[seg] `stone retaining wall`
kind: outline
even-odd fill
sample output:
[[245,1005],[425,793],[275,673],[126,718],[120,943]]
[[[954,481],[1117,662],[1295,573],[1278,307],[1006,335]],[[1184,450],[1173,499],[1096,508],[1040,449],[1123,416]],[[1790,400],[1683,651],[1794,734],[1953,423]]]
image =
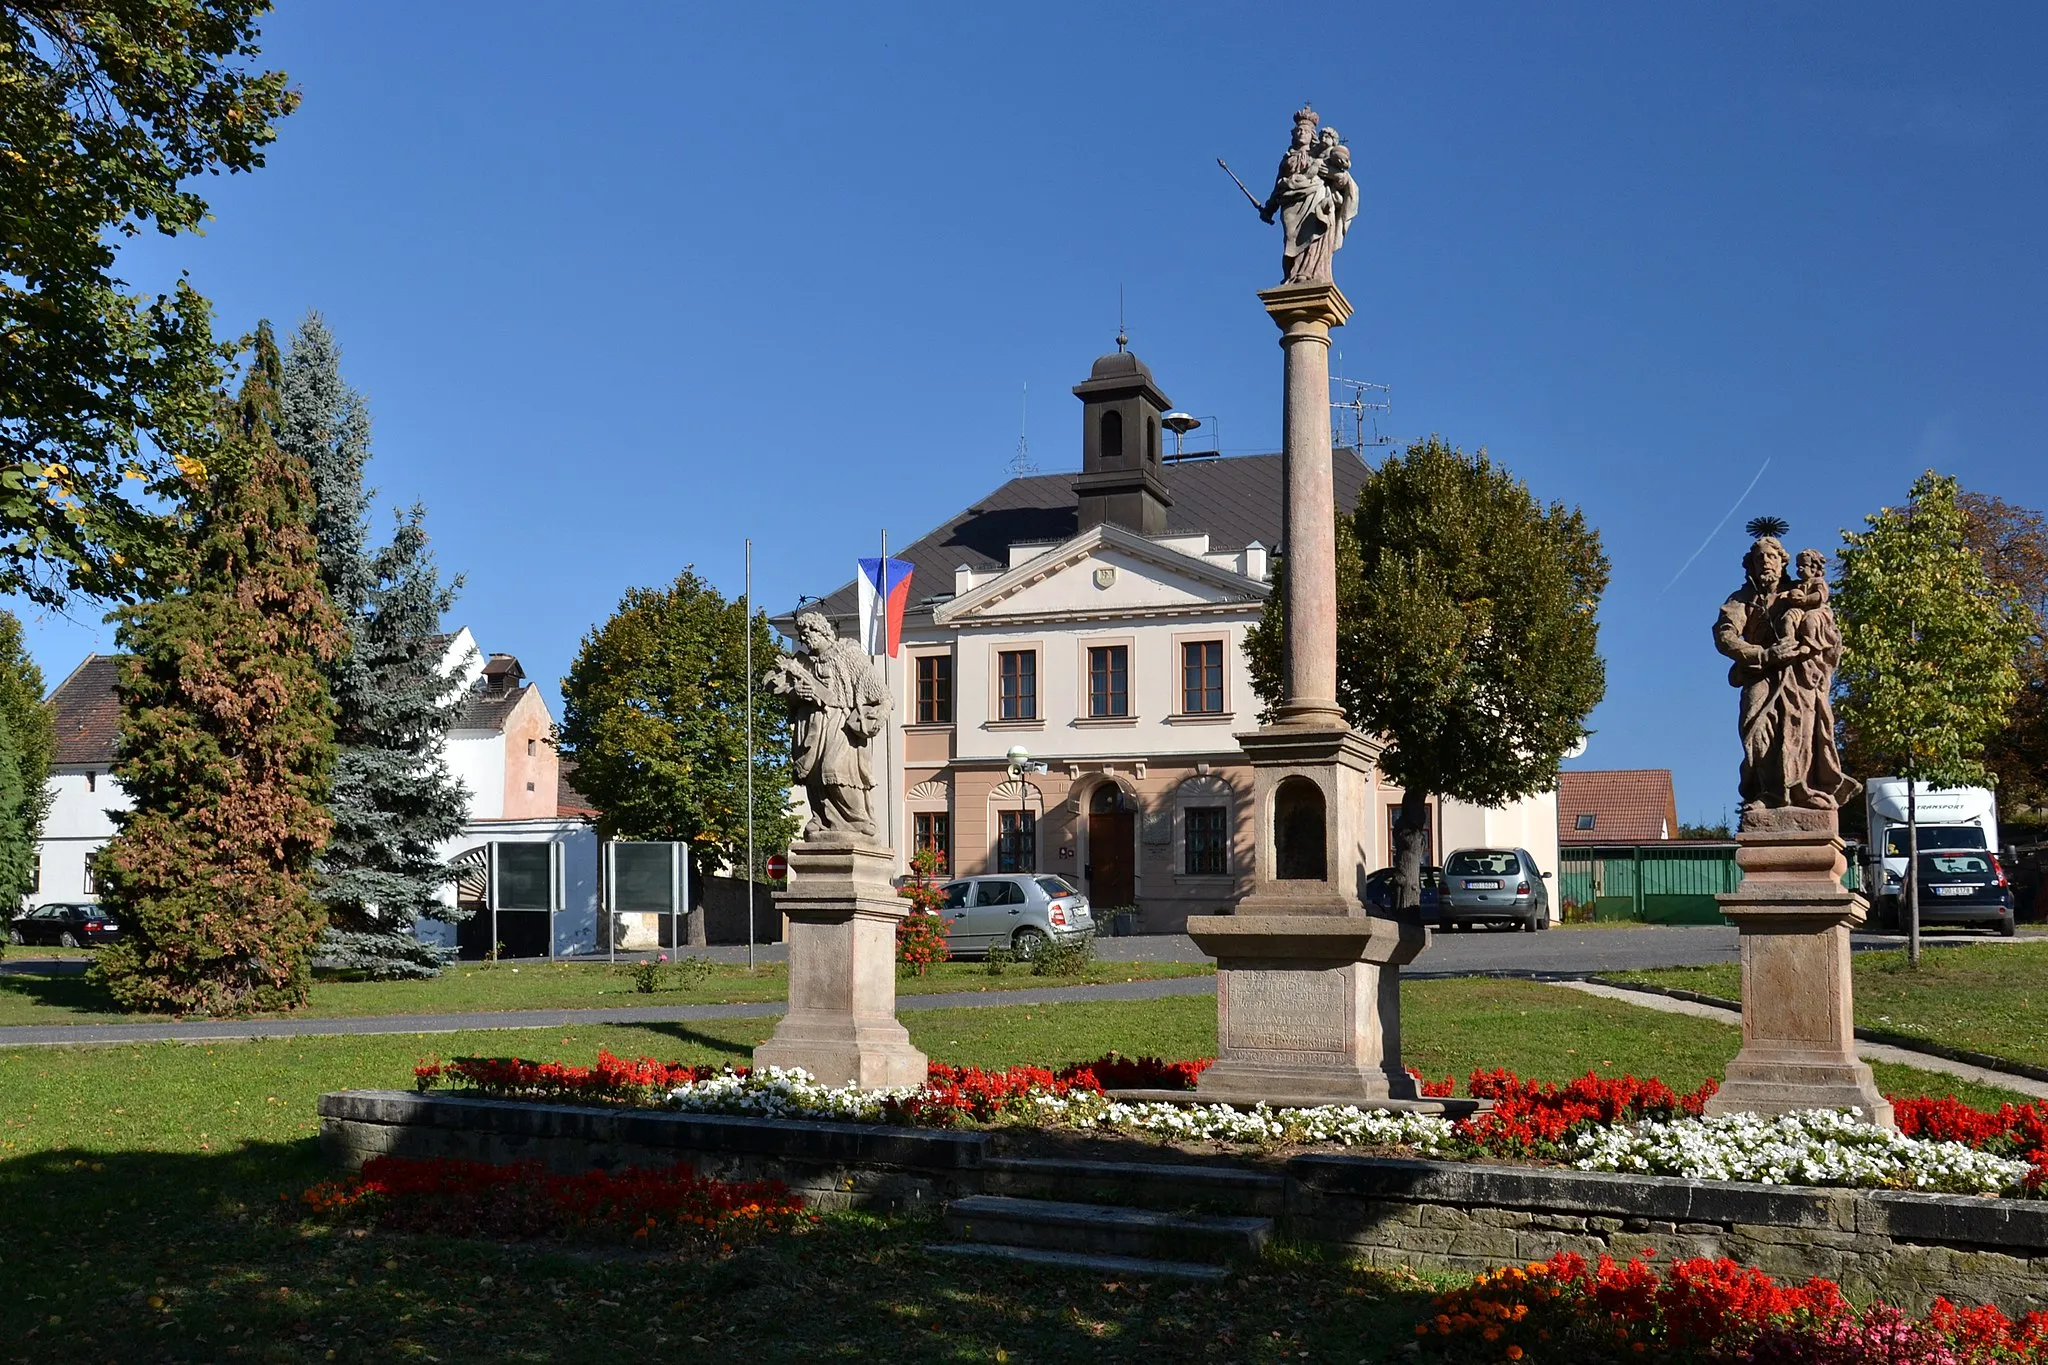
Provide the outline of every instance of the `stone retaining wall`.
[[[1652,1246],[1661,1257],[1726,1255],[1785,1279],[1825,1275],[1857,1298],[1878,1297],[1920,1311],[1939,1293],[1961,1302],[1994,1302],[2010,1312],[2048,1308],[2048,1202],[1738,1184],[1339,1154],[1297,1156],[1280,1166],[1279,1230],[1285,1238],[1348,1247],[1372,1262],[1465,1271],[1539,1259],[1561,1250],[1623,1258]],[[323,1145],[330,1159],[349,1168],[378,1153],[501,1161],[533,1159],[561,1171],[689,1161],[706,1174],[729,1178],[778,1177],[822,1208],[931,1206],[966,1194],[1011,1192],[1015,1163],[998,1158],[1000,1134],[517,1103],[402,1091],[331,1093],[320,1100]],[[1148,1203],[1156,1164],[1075,1162],[1071,1197],[1106,1202]],[[1246,1187],[1244,1212],[1274,1213],[1273,1200]],[[1213,1181],[1200,1198],[1211,1211],[1222,1211]],[[1035,1161],[1037,1189],[1044,1194],[1044,1161]],[[1133,1144],[1133,1156],[1159,1150]]]

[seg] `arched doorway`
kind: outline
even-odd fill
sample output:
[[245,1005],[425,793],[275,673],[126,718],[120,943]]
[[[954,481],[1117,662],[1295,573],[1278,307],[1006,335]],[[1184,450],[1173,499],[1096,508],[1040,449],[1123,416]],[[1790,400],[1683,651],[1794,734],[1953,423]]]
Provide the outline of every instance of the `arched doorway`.
[[1091,905],[1098,910],[1135,904],[1135,802],[1113,782],[1104,781],[1090,794],[1088,810],[1088,865],[1086,871],[1087,890]]

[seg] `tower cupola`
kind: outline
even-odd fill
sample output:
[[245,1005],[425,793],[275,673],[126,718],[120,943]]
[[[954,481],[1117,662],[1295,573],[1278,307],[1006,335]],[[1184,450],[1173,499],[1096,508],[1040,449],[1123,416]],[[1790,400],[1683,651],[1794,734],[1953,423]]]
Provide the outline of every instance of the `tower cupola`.
[[1156,385],[1147,366],[1127,348],[1127,339],[1119,334],[1117,351],[1096,359],[1089,378],[1072,390],[1083,404],[1082,472],[1074,483],[1079,502],[1078,525],[1081,531],[1110,522],[1146,536],[1165,535],[1171,498],[1161,474],[1162,418],[1172,405]]

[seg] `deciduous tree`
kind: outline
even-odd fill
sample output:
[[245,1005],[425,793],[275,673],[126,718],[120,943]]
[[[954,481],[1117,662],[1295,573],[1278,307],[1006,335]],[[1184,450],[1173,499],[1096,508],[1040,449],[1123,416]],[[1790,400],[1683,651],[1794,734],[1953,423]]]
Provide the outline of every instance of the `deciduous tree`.
[[[1968,538],[1968,521],[1955,480],[1929,471],[1914,482],[1907,504],[1866,517],[1866,531],[1844,533],[1833,600],[1843,637],[1843,658],[1837,672],[1838,717],[1868,775],[1885,772],[1912,782],[1948,787],[1980,784],[1991,778],[1985,745],[2002,728],[2021,683],[2017,660],[2038,624],[2017,591],[1994,581]],[[1905,896],[1912,959],[1918,961],[1917,844],[1910,834]]]
[[[1470,456],[1432,436],[1387,459],[1368,477],[1353,513],[1337,517],[1338,695],[1355,727],[1384,740],[1380,769],[1403,793],[1395,860],[1399,908],[1418,905],[1425,816],[1431,797],[1496,807],[1555,786],[1561,758],[1585,735],[1584,721],[1604,694],[1605,672],[1597,647],[1597,608],[1610,571],[1598,537],[1578,509],[1538,502],[1525,485],[1481,452]],[[1282,682],[1283,595],[1276,591],[1246,642],[1256,689],[1269,706],[1279,700]]]
[[255,169],[278,121],[297,104],[283,73],[258,70],[258,20],[269,7],[258,0],[41,0],[0,5],[0,251],[0,590],[56,603],[73,591],[123,597],[177,555],[180,537],[159,506],[180,496],[192,450],[210,421],[226,355],[212,341],[209,304],[184,282],[154,300],[131,294],[114,274],[116,241],[150,227],[168,236],[196,230],[208,204],[189,186],[198,176]]
[[113,772],[133,802],[94,865],[103,900],[121,916],[125,938],[101,951],[97,970],[117,1001],[130,1008],[213,1014],[295,1006],[305,999],[311,952],[323,920],[308,883],[331,826],[326,809],[334,746],[332,712],[324,670],[344,645],[343,630],[321,584],[310,523],[314,499],[306,469],[277,445],[279,357],[267,326],[260,330],[239,398],[219,412],[219,446],[205,463],[207,482],[193,494],[183,572],[162,598],[119,609],[121,732]]
[[315,496],[312,526],[323,583],[344,627],[348,644],[326,667],[336,711],[337,753],[330,810],[334,826],[314,884],[329,921],[318,952],[321,966],[378,977],[425,976],[437,973],[445,955],[416,934],[418,921],[456,915],[439,897],[454,873],[439,857],[441,843],[460,833],[467,815],[466,794],[447,766],[445,739],[462,701],[442,672],[442,621],[455,592],[440,582],[418,506],[398,521],[391,544],[379,551],[369,548],[364,470],[371,450],[368,403],[342,379],[338,344],[316,312],[296,332],[282,370],[280,445],[307,465]]
[[[778,652],[764,613],[747,620],[743,603],[729,601],[688,568],[667,589],[630,589],[611,618],[586,636],[563,684],[562,752],[575,760],[577,786],[600,809],[599,834],[604,838],[682,841],[690,853],[693,886],[711,866],[744,864],[746,845],[746,644],[751,631],[755,669],[762,671]],[[756,755],[753,808],[757,851],[762,855],[787,846],[796,829],[789,808],[789,729],[786,709],[771,697],[764,706],[758,697],[753,721]],[[701,915],[692,914],[692,941],[703,942]]]
[[2002,813],[2015,818],[2025,811],[2048,816],[2048,642],[2044,642],[2043,624],[2048,621],[2048,527],[2039,511],[2011,504],[1995,496],[1963,490],[1956,500],[1965,517],[1964,539],[1982,561],[1991,582],[2013,590],[2034,615],[2034,628],[2019,657],[2020,689],[2008,711],[2005,723],[1987,742],[1985,762],[1998,781]]

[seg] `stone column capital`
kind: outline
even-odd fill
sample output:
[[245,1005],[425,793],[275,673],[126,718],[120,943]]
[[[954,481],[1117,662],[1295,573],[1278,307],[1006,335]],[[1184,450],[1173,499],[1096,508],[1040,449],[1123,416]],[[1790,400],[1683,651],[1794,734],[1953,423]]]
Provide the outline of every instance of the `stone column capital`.
[[1259,291],[1259,296],[1269,314],[1285,334],[1284,340],[1320,338],[1326,340],[1330,329],[1344,325],[1354,310],[1348,299],[1333,282],[1282,285]]

